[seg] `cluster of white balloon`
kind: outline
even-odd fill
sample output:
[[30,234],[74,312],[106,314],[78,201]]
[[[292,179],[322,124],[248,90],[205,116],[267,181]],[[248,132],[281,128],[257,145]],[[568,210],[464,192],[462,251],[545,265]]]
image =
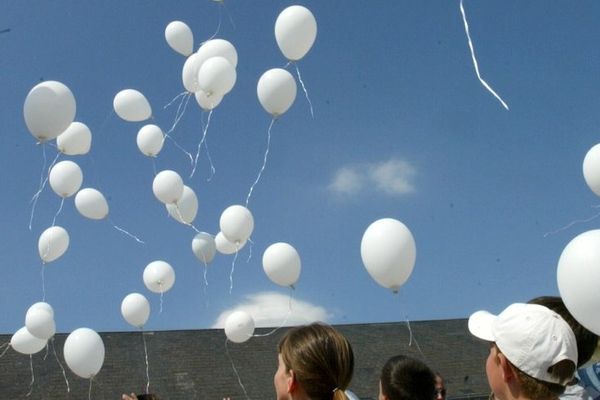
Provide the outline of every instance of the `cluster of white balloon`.
[[[173,21],[165,30],[166,41],[173,49],[187,58],[182,69],[182,83],[188,95],[193,94],[203,111],[212,111],[233,88],[237,78],[237,51],[231,43],[223,39],[212,39],[205,42],[193,54],[193,35],[190,28],[182,21]],[[48,80],[37,85],[28,93],[24,106],[25,122],[32,135],[41,143],[55,139],[58,152],[68,156],[85,155],[91,149],[92,133],[84,123],[74,121],[76,113],[75,96],[65,84]],[[232,205],[224,210],[219,220],[220,232],[214,237],[208,233],[198,231],[192,241],[192,250],[198,259],[206,265],[212,261],[217,251],[223,254],[233,254],[245,246],[254,229],[254,219],[249,209],[241,205]],[[110,210],[103,194],[95,188],[82,188],[83,172],[73,160],[63,160],[49,167],[48,181],[52,189],[62,200],[75,195],[75,207],[82,216],[96,220],[106,219]],[[275,24],[275,40],[286,59],[293,63],[305,56],[316,39],[316,20],[309,10],[301,6],[290,6],[280,13]],[[192,188],[186,186],[178,172],[164,169],[155,175],[152,186],[155,197],[164,204],[170,216],[180,223],[192,226],[198,210],[198,199]],[[89,328],[79,328],[69,334],[64,344],[64,358],[71,370],[80,377],[91,379],[101,370],[104,359],[104,345],[99,335]],[[53,308],[47,303],[42,302],[32,305],[26,316],[26,325],[14,334],[10,346],[17,351],[31,355],[43,349],[56,330]],[[297,89],[295,78],[285,69],[275,68],[267,71],[258,79],[257,94],[260,104],[275,120],[287,111],[295,100]],[[264,272],[275,284],[293,288],[300,276],[301,268],[300,256],[292,245],[280,242],[272,244],[265,250],[262,260]],[[117,93],[113,100],[113,109],[120,118],[129,122],[142,122],[152,118],[152,107],[146,97],[138,90],[126,89]],[[54,224],[40,235],[38,242],[39,255],[44,264],[59,259],[69,248],[69,234],[65,228],[58,226]],[[175,284],[175,271],[169,263],[157,259],[147,265],[143,273],[143,282],[149,291],[162,294]],[[121,302],[121,313],[126,322],[139,329],[144,327],[150,315],[150,305],[145,296],[139,293],[130,293]],[[146,124],[137,132],[136,143],[141,153],[149,157],[157,157],[162,149],[166,135],[158,125]],[[225,333],[232,342],[240,343],[251,337],[254,330],[254,320],[249,314],[239,311],[232,314],[226,322]]]
[[[45,81],[32,88],[25,99],[23,112],[26,125],[31,134],[42,144],[55,139],[59,154],[70,156],[85,155],[91,149],[92,135],[90,129],[83,123],[74,121],[76,112],[76,101],[70,89],[60,81]],[[105,218],[108,214],[108,205],[102,193],[92,188],[81,189],[83,174],[81,168],[72,160],[64,160],[50,166],[47,181],[54,192],[62,199],[61,206],[65,199],[76,194],[74,204],[81,216],[97,220]],[[104,360],[104,345],[99,335],[89,328],[80,328],[70,334],[64,344],[64,355],[66,363],[76,375],[90,379],[99,372]],[[21,353],[31,355],[41,351],[56,332],[53,308],[47,302],[39,302],[32,305],[26,313],[25,326],[17,331],[11,338],[11,348]],[[53,220],[52,226],[43,231],[38,240],[38,253],[44,265],[61,257],[69,248],[69,234],[65,228],[55,225]]]
[[[566,246],[560,256],[557,269],[557,280],[559,291],[567,308],[579,323],[596,334],[600,336],[600,319],[597,314],[600,309],[600,291],[596,285],[600,280],[600,229],[595,229],[580,234],[571,240]],[[596,144],[587,152],[582,165],[584,179],[589,187],[596,195],[600,196],[600,144]]]

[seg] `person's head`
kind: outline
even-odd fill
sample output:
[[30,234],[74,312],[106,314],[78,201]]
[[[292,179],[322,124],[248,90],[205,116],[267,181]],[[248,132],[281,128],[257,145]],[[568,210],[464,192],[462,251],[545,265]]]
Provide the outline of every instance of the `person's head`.
[[384,366],[381,372],[379,400],[431,400],[434,398],[435,376],[432,370],[424,363],[416,359],[402,355],[398,355],[389,359]]
[[570,327],[557,313],[541,305],[516,303],[509,306],[498,317],[486,311],[478,311],[469,317],[468,328],[473,335],[490,343],[490,352],[486,362],[486,372],[490,386],[497,399],[504,400],[514,398],[545,399],[556,399],[573,379],[577,363],[577,347],[575,337]]
[[274,383],[278,400],[284,399],[305,397],[314,400],[341,400],[346,398],[344,391],[348,386],[352,377],[354,365],[354,356],[352,348],[347,339],[332,327],[324,324],[316,323],[310,325],[293,328],[287,332],[278,345],[279,365],[274,377]]
[[443,378],[439,372],[435,372],[435,387],[434,398],[437,400],[445,400],[446,396],[446,389],[445,387]]
[[598,336],[582,326],[571,314],[566,307],[562,299],[556,296],[544,296],[540,297],[537,297],[529,301],[530,304],[538,304],[546,307],[560,315],[570,326],[575,336],[577,345],[578,355],[578,368],[586,363],[592,356],[596,350],[598,343]]

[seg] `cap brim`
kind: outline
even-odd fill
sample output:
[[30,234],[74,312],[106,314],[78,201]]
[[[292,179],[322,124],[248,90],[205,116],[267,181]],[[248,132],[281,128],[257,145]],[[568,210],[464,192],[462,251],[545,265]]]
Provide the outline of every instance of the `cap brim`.
[[468,322],[468,328],[471,334],[483,340],[492,342],[496,340],[495,339],[492,330],[492,326],[497,317],[498,316],[494,315],[487,311],[481,310],[482,311],[477,311],[470,316]]

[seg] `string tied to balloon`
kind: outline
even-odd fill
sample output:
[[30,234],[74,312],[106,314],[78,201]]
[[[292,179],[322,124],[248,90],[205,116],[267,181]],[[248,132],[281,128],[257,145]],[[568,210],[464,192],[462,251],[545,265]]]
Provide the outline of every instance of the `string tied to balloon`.
[[67,393],[70,393],[70,387],[68,379],[66,375],[66,373],[65,369],[60,361],[56,351],[54,341],[55,343],[55,339],[56,338],[52,337],[50,343],[51,346],[56,360],[61,370],[63,377],[64,378],[67,390]]
[[472,40],[470,36],[469,27],[466,15],[463,4],[463,0],[460,0],[460,10],[462,15],[464,26],[465,31],[467,38],[472,60],[476,75],[480,82],[484,87],[487,90],[496,98],[507,111],[510,110],[508,106],[505,102],[492,88],[481,76]]
[[[197,151],[194,160],[193,164],[193,168],[190,175],[191,179],[195,173],[201,148],[203,144],[205,144],[206,139],[208,130],[210,123],[213,110],[211,109],[208,113],[207,122],[204,124],[202,137],[197,147]],[[210,181],[215,170],[210,155],[207,144],[205,148],[210,164],[211,174],[208,179]]]
[[268,157],[270,149],[271,141],[271,131],[275,121],[276,121],[276,118],[272,118],[269,126],[267,132],[267,144],[265,152],[263,157],[263,161],[262,165],[254,182],[251,186],[247,195],[245,203],[246,207],[248,206],[251,197],[255,187],[259,182],[266,167]]
[[30,363],[31,379],[29,386],[29,390],[25,397],[29,397],[32,393],[33,391],[33,387],[35,380],[33,365],[32,354],[29,355],[30,359]]

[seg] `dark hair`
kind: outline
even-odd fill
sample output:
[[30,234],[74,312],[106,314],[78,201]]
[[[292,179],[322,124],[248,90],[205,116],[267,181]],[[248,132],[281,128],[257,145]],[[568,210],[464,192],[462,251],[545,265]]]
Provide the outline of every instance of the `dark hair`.
[[310,398],[316,400],[346,399],[344,392],[351,380],[354,366],[354,355],[351,345],[345,337],[329,325],[315,323],[310,325],[293,328],[287,332],[278,345],[278,351],[288,371],[293,370],[299,384]]
[[141,395],[137,395],[137,399],[140,400],[160,400],[158,396],[154,394],[139,394]]
[[435,386],[435,374],[426,364],[419,360],[403,355],[399,355],[389,359],[384,366],[382,370],[380,380],[382,393],[391,400],[431,400],[434,398]]
[[559,314],[567,323],[571,328],[576,339],[578,354],[578,362],[577,367],[579,367],[587,362],[592,356],[598,344],[598,336],[582,326],[571,314],[566,307],[562,299],[556,296],[540,296],[529,301],[530,304],[537,304],[545,307]]

